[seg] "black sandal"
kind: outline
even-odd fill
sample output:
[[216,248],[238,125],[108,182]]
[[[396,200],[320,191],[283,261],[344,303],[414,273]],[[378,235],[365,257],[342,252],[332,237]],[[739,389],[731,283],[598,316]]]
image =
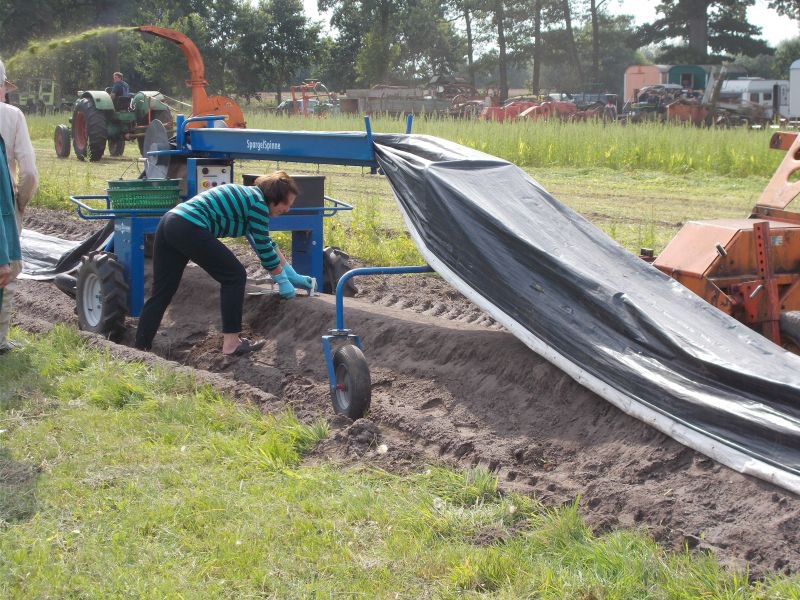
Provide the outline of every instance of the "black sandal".
[[224,355],[229,356],[242,356],[259,350],[265,345],[265,340],[253,341],[249,340],[248,338],[240,337],[240,342],[236,349],[231,353]]

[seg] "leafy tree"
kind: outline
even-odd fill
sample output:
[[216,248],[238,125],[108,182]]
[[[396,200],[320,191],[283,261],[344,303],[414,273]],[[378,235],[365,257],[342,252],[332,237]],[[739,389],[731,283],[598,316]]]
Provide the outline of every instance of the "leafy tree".
[[731,77],[745,76],[756,77],[761,77],[767,79],[774,78],[775,74],[774,69],[775,57],[767,54],[761,54],[753,57],[742,55],[735,56],[734,60],[727,64],[727,70]]
[[788,79],[791,64],[800,57],[800,37],[796,37],[779,43],[775,52],[774,61],[772,65],[772,75],[780,79]]
[[[402,22],[400,16],[404,13],[405,0],[318,0],[320,10],[331,10],[331,26],[339,30],[338,41],[344,35],[358,34],[360,45],[354,65],[354,71],[360,84],[387,82],[393,66],[402,54],[399,44],[400,27]],[[339,47],[347,47],[343,42]]]
[[526,52],[530,44],[530,7],[527,0],[493,0],[482,4],[476,13],[480,18],[481,28],[485,41],[496,47],[482,58],[480,62],[483,69],[493,64],[496,75],[496,85],[499,98],[502,102],[508,98],[509,86],[509,72],[514,67],[527,62]]
[[796,20],[800,19],[800,0],[771,0],[767,3],[769,7],[776,10],[780,15],[787,16]]
[[475,30],[476,8],[478,4],[478,0],[450,0],[449,5],[450,10],[455,17],[451,20],[463,20],[465,37],[464,40],[465,45],[464,49],[466,60],[467,79],[472,86],[476,88],[475,67],[476,54],[475,45]]
[[[639,45],[664,41],[675,38],[688,40],[688,46],[666,46],[659,59],[668,62],[692,62],[705,63],[711,61],[720,61],[723,57],[720,53],[737,53],[750,56],[770,52],[766,42],[756,37],[760,34],[760,28],[750,25],[746,19],[747,8],[753,5],[756,0],[662,0],[657,9],[662,16],[654,22],[643,27]],[[709,46],[714,54],[710,56],[708,52]]]
[[404,6],[403,26],[398,37],[401,50],[397,67],[400,76],[406,81],[427,81],[435,74],[450,74],[456,71],[462,52],[461,41],[455,33],[451,24],[445,17],[443,4],[435,0],[421,0]]
[[234,55],[239,56],[236,61],[237,81],[241,91],[254,92],[266,85],[276,90],[280,101],[281,90],[291,83],[296,73],[312,64],[319,54],[319,25],[309,23],[304,13],[300,0],[261,0],[256,7],[244,13],[237,24],[238,30],[245,32],[239,36]]

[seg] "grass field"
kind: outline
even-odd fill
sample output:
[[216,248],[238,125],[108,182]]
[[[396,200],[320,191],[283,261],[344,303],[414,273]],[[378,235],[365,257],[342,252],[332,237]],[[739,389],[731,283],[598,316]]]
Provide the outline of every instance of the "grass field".
[[74,330],[61,326],[38,339],[16,332],[27,348],[0,360],[0,540],[0,597],[12,599],[49,598],[463,598],[467,597],[568,599],[800,599],[800,579],[775,576],[750,584],[746,573],[727,572],[706,554],[667,553],[646,536],[629,530],[593,535],[579,517],[575,504],[552,510],[527,497],[499,494],[495,477],[479,468],[460,473],[424,464],[408,475],[395,475],[372,468],[303,465],[302,458],[327,431],[323,422],[304,426],[289,413],[265,417],[252,408],[236,404],[174,371],[121,362],[86,346]]
[[[646,125],[626,127],[587,123],[490,123],[473,121],[417,119],[414,132],[434,134],[500,156],[523,167],[559,200],[576,210],[633,253],[646,246],[659,252],[687,220],[747,216],[783,154],[768,149],[769,132],[745,130],[704,130],[679,126]],[[279,166],[293,173],[318,173],[326,175],[326,194],[355,205],[359,210],[327,220],[326,240],[371,263],[380,265],[418,263],[421,259],[404,232],[404,226],[386,180],[363,169],[259,161],[237,163],[238,172],[267,172]],[[42,206],[69,207],[69,194],[103,194],[109,179],[137,177],[140,169],[135,144],[129,143],[124,157],[105,157],[100,163],[82,163],[74,158],[56,159],[51,139],[55,124],[68,118],[64,116],[31,117],[30,124],[43,180],[35,203]],[[267,129],[292,129],[363,130],[363,120],[351,116],[324,119],[271,116],[248,116],[250,126]],[[372,124],[376,131],[404,131],[404,121],[377,117]]]

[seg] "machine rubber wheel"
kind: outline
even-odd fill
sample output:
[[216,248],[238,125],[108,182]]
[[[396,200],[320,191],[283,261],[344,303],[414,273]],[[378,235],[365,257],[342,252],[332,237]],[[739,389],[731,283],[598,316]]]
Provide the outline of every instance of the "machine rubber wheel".
[[357,346],[349,344],[338,348],[333,357],[333,362],[335,377],[335,388],[332,392],[332,402],[335,413],[347,416],[352,419],[357,419],[363,416],[371,403],[371,386],[369,368],[363,353]]
[[65,158],[69,156],[70,152],[70,133],[69,129],[66,125],[60,124],[56,126],[54,133],[54,145],[56,153],[59,158]]
[[115,341],[124,333],[124,322],[128,312],[128,296],[129,286],[123,265],[118,262],[115,255],[107,252],[95,251],[84,257],[78,270],[76,292],[76,304],[80,330],[97,333]]
[[782,346],[786,349],[796,353],[800,354],[800,311],[787,311],[780,314],[780,331]]
[[107,135],[107,127],[106,118],[103,112],[97,109],[93,101],[88,98],[82,98],[77,102],[73,113],[72,124],[73,148],[77,157],[81,160],[97,161],[101,159],[105,150]]
[[110,156],[115,157],[121,156],[124,154],[125,146],[125,139],[121,137],[116,137],[108,139],[108,148]]

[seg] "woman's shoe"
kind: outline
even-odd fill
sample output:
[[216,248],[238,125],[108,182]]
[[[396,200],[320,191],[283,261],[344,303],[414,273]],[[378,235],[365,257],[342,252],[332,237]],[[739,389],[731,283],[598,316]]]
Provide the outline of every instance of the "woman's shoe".
[[265,345],[265,340],[252,341],[247,338],[239,337],[240,343],[234,351],[230,353],[222,353],[227,356],[242,356],[259,350]]

